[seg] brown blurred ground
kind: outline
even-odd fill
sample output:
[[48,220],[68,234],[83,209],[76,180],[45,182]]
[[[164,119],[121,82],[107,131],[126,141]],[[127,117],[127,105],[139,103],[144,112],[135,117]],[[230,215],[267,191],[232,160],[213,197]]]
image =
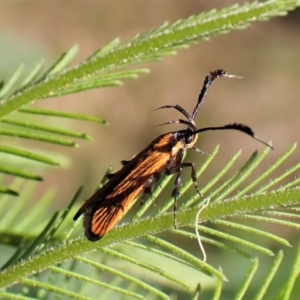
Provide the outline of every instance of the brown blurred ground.
[[[107,119],[110,123],[109,127],[81,122],[73,122],[71,127],[90,134],[94,137],[94,142],[79,141],[80,149],[62,149],[73,161],[68,169],[52,169],[45,176],[45,182],[41,184],[41,190],[49,186],[58,188],[57,202],[53,204],[56,209],[63,207],[70,198],[79,184],[84,183],[86,187],[84,197],[91,193],[109,163],[116,169],[120,168],[119,160],[130,158],[160,133],[172,130],[171,127],[154,128],[155,125],[179,117],[174,111],[151,111],[158,106],[177,103],[191,111],[196,101],[204,76],[210,71],[217,68],[223,68],[230,73],[242,75],[244,80],[220,80],[212,87],[196,121],[199,127],[223,125],[232,122],[240,122],[250,125],[261,138],[273,141],[275,149],[263,164],[266,167],[288,148],[292,143],[299,141],[299,114],[300,26],[299,13],[294,12],[291,16],[258,23],[245,30],[236,31],[196,45],[187,50],[180,50],[176,56],[166,57],[164,61],[147,64],[152,73],[143,76],[137,80],[127,81],[123,87],[94,90],[66,97],[39,102],[39,106],[94,115]],[[120,37],[123,42],[138,33],[143,33],[158,26],[167,20],[171,22],[218,7],[224,7],[238,1],[176,1],[172,0],[156,1],[0,1],[0,23],[1,33],[0,52],[2,52],[3,66],[0,72],[1,77],[7,78],[22,61],[32,66],[43,56],[51,62],[75,43],[80,45],[80,52],[75,61],[81,61],[116,37]],[[215,145],[220,144],[221,149],[210,170],[199,181],[200,185],[208,179],[239,149],[243,148],[243,154],[239,161],[240,166],[255,149],[263,150],[263,146],[250,138],[234,132],[220,132],[204,134],[197,146],[205,151],[211,151]],[[283,170],[300,159],[298,149],[291,160],[280,169]],[[193,154],[193,159],[200,165],[204,158]],[[44,147],[38,143],[38,148]]]

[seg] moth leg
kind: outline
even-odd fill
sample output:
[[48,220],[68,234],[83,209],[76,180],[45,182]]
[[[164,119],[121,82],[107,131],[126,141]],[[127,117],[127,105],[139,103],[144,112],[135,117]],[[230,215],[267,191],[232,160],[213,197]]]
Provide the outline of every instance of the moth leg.
[[[143,192],[142,196],[140,200],[140,205],[143,205],[148,197],[151,196],[154,186],[155,182],[151,182],[150,184],[145,186]],[[148,184],[148,180],[147,183],[145,184]]]
[[169,175],[176,173],[177,173],[174,184],[174,188],[171,194],[174,199],[173,211],[174,219],[174,228],[176,229],[178,228],[177,215],[177,198],[179,197],[180,193],[179,194],[179,189],[182,184],[181,174],[183,167],[181,164],[166,170],[166,174]]
[[203,151],[198,148],[194,146],[192,147],[191,148],[191,149],[196,151],[197,152],[201,154],[209,155],[213,155],[213,153],[209,152],[207,152]]
[[174,228],[176,229],[178,228],[177,213],[177,198],[179,197],[180,193],[179,194],[179,189],[182,184],[181,174],[183,167],[179,167],[176,172],[177,172],[177,175],[174,184],[174,188],[171,195],[174,199],[173,211],[174,219]]
[[153,185],[145,187],[141,198],[140,199],[140,205],[143,205],[146,201],[146,199],[152,195],[153,188],[154,186],[154,182]]
[[197,177],[194,163],[190,162],[184,162],[179,165],[180,166],[183,168],[186,167],[191,167],[191,177],[194,184],[194,186],[197,192],[202,198],[204,197],[201,193],[198,188]]
[[147,198],[152,195],[153,190],[156,183],[159,179],[159,175],[157,174],[152,174],[147,180],[144,186],[143,193],[140,202],[141,205],[145,203],[146,198]]
[[173,167],[166,170],[166,174],[169,175],[176,173],[177,173],[177,175],[175,181],[175,186],[172,192],[172,196],[174,197],[174,210],[173,208],[174,216],[174,227],[176,228],[178,227],[177,218],[177,199],[179,195],[179,188],[182,184],[181,173],[183,168],[188,167],[192,168],[191,169],[191,177],[193,181],[196,190],[198,194],[202,197],[204,196],[201,193],[198,188],[196,172],[195,168],[194,163],[190,162],[183,162],[178,165]]

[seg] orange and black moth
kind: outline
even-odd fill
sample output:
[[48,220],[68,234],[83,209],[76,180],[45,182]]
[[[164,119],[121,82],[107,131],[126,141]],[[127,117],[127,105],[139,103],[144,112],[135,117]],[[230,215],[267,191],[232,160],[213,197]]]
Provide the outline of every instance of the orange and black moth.
[[176,216],[177,206],[177,198],[179,194],[179,189],[182,183],[181,176],[183,168],[190,168],[191,172],[191,177],[197,192],[201,195],[198,189],[195,167],[193,162],[183,162],[183,157],[186,150],[191,149],[201,152],[195,145],[198,138],[198,134],[202,132],[216,130],[238,130],[248,135],[261,142],[269,147],[272,147],[260,139],[255,135],[251,128],[243,124],[235,123],[222,126],[197,129],[194,120],[207,92],[209,87],[214,80],[220,77],[239,77],[227,74],[224,70],[219,69],[210,73],[206,76],[196,105],[191,115],[179,105],[168,105],[158,108],[172,108],[180,112],[186,119],[180,119],[162,124],[173,124],[178,123],[184,125],[184,129],[170,132],[161,135],[155,139],[146,147],[129,161],[122,161],[122,168],[114,174],[109,174],[107,183],[97,191],[83,204],[75,215],[74,220],[78,219],[80,215],[84,214],[84,219],[83,223],[86,237],[91,241],[96,241],[105,235],[122,217],[132,203],[138,196],[142,195],[143,199],[151,194],[155,185],[163,175],[169,175],[176,174],[175,179],[174,188],[172,192],[174,199],[174,226],[177,227],[177,220]]

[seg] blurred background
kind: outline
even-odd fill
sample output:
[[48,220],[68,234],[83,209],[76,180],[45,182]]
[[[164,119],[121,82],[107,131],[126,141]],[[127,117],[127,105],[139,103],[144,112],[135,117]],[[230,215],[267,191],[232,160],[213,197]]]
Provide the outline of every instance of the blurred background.
[[[64,127],[73,128],[89,134],[94,138],[93,142],[79,141],[80,148],[60,150],[70,158],[65,168],[49,168],[39,188],[40,193],[50,187],[60,191],[52,205],[53,210],[64,208],[69,201],[78,185],[85,184],[82,201],[91,194],[110,163],[116,171],[120,168],[120,160],[131,158],[160,134],[179,127],[155,127],[155,125],[178,118],[179,114],[171,110],[152,111],[157,107],[168,104],[180,104],[191,113],[196,102],[204,78],[208,72],[221,67],[229,73],[243,76],[242,80],[222,79],[213,84],[196,119],[197,127],[217,126],[237,122],[251,126],[257,135],[267,141],[272,141],[275,148],[261,166],[265,169],[294,143],[299,141],[299,118],[300,22],[299,9],[284,17],[254,24],[245,30],[235,31],[208,41],[204,41],[163,60],[136,67],[147,67],[152,71],[136,80],[126,81],[122,87],[100,89],[55,99],[38,101],[38,107],[76,112],[93,115],[106,119],[111,125],[105,126],[81,122],[64,122]],[[0,1],[0,48],[1,58],[0,79],[7,79],[22,62],[29,69],[36,65],[41,57],[52,63],[65,51],[77,43],[81,48],[75,61],[80,62],[118,36],[124,42],[138,33],[144,33],[166,21],[170,22],[216,8],[225,7],[241,1],[220,0],[210,1],[181,0],[139,1],[108,0],[101,1]],[[201,150],[209,152],[219,143],[220,151],[209,170],[198,180],[200,187],[217,172],[236,151],[243,148],[243,153],[239,160],[240,167],[255,150],[264,150],[263,145],[241,133],[231,131],[204,133],[197,145]],[[282,167],[281,172],[299,160],[299,149]],[[191,157],[198,167],[206,157],[193,153]],[[43,150],[44,144],[31,142],[31,146]]]

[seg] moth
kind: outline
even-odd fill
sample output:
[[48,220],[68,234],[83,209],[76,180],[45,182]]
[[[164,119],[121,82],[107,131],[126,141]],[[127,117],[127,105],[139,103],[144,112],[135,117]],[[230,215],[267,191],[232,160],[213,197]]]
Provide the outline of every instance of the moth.
[[201,195],[198,188],[195,167],[193,162],[183,161],[183,157],[186,150],[191,149],[201,153],[202,151],[195,147],[198,138],[198,134],[206,131],[221,130],[234,130],[241,131],[271,148],[273,147],[256,136],[250,127],[239,123],[235,123],[214,127],[208,127],[197,129],[194,120],[209,88],[209,87],[214,80],[221,77],[234,78],[239,78],[239,76],[227,74],[224,70],[218,69],[208,74],[205,79],[196,105],[191,115],[179,105],[165,105],[157,109],[173,108],[182,114],[185,118],[161,124],[181,124],[185,127],[181,130],[168,132],[159,136],[155,139],[146,147],[130,160],[126,161],[122,161],[122,168],[114,174],[109,174],[107,183],[100,189],[93,194],[78,210],[73,219],[77,220],[83,213],[84,217],[83,222],[86,237],[91,241],[97,241],[112,229],[128,209],[132,203],[138,196],[142,195],[143,199],[151,194],[156,183],[160,180],[163,175],[170,175],[175,174],[175,180],[172,195],[174,199],[174,227],[177,228],[177,200],[179,193],[179,189],[182,184],[181,173],[184,168],[189,168],[191,172],[191,178],[198,194]]

